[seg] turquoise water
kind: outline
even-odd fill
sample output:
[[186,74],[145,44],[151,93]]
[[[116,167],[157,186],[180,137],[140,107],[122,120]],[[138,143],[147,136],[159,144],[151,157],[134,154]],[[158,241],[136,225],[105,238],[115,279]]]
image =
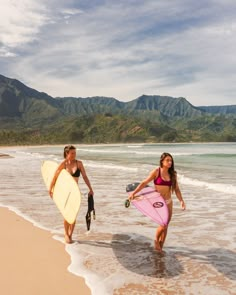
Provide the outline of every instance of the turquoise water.
[[[214,295],[235,294],[236,286],[236,237],[235,233],[236,185],[235,178],[236,156],[236,143],[231,143],[210,144],[149,144],[83,145],[77,146],[77,155],[83,162],[95,193],[96,221],[92,221],[91,232],[86,232],[85,216],[87,207],[87,188],[81,178],[80,187],[84,195],[74,235],[75,243],[65,246],[73,260],[68,270],[85,277],[94,295],[117,294],[210,294]],[[43,183],[40,171],[42,161],[50,159],[58,162],[62,160],[63,145],[42,147],[21,147],[1,148],[0,152],[12,154],[13,158],[1,159],[0,166],[1,179],[0,186],[0,202],[2,206],[7,206],[36,225],[52,232],[57,240],[63,241],[62,218],[49,197]],[[147,176],[150,171],[159,165],[159,158],[164,151],[173,155],[178,176],[179,184],[187,206],[186,212],[181,210],[178,201],[174,195],[174,214],[170,225],[164,254],[160,256],[153,249],[153,241],[156,225],[133,208],[125,209],[124,204],[126,197],[125,188],[128,183],[140,181]],[[136,287],[142,287],[137,292]]]

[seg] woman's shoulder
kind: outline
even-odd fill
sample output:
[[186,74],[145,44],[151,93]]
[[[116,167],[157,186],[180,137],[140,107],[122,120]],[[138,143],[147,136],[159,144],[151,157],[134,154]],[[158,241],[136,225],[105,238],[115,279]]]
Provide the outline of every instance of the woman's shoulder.
[[76,159],[77,166],[83,166],[83,162],[80,160]]
[[66,160],[64,160],[59,164],[58,169],[64,169],[66,166]]
[[156,167],[153,171],[153,172],[158,173],[159,173],[159,172],[161,168],[159,165],[158,167]]
[[151,174],[157,176],[159,172],[160,167],[158,167],[154,169],[151,171]]

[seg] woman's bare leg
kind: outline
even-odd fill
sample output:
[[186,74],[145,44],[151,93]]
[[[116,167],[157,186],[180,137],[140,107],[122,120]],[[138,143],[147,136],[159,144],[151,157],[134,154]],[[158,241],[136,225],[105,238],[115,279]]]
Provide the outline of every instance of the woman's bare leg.
[[160,237],[159,238],[159,242],[161,249],[163,248],[164,244],[167,234],[168,227],[165,227]]
[[75,225],[75,221],[74,223],[69,225],[69,231],[68,229],[69,236],[72,242],[72,236],[74,229]]
[[72,241],[70,235],[70,226],[71,226],[65,219],[64,221],[65,236],[65,242],[67,243],[71,243]]
[[159,251],[160,252],[162,251],[162,247],[160,243],[160,239],[162,235],[165,228],[166,227],[160,226],[159,226],[156,231],[155,244],[155,249]]
[[172,201],[169,205],[168,203],[169,214],[169,218],[168,225],[164,227],[162,227],[163,229],[159,236],[159,245],[162,251],[165,241],[165,240],[167,236],[168,226],[171,220],[172,214],[172,210],[173,206]]

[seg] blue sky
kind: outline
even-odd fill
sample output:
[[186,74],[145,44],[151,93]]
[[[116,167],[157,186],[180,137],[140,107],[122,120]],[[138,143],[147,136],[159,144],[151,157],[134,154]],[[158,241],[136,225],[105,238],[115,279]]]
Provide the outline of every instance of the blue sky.
[[113,97],[122,101],[130,101],[143,94],[154,95],[164,95],[176,97],[184,97],[194,105],[219,105],[236,104],[236,0],[230,0],[181,0],[123,0],[119,1],[91,0],[36,0],[6,0],[0,2],[0,73],[8,77],[19,79],[28,86],[47,93],[52,96],[73,96],[78,97],[101,96]]

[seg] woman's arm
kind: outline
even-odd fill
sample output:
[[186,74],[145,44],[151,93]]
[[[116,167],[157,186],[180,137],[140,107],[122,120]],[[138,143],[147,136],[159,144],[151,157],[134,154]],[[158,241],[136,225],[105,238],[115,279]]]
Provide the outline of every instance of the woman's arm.
[[156,175],[156,169],[152,171],[147,178],[143,180],[131,194],[130,194],[129,198],[130,200],[134,198],[135,197],[135,193],[136,194],[140,191],[150,182],[155,179]]
[[55,185],[57,179],[60,173],[65,167],[65,161],[63,161],[59,166],[56,171],[50,185],[49,192],[50,197],[53,198],[53,189]]
[[181,204],[181,207],[184,211],[186,208],[185,203],[183,199],[182,194],[179,187],[177,179],[176,180],[176,184],[175,193],[177,197]]
[[84,180],[84,182],[85,182],[89,189],[89,194],[93,195],[94,193],[89,180],[88,178],[84,167],[82,161],[78,161],[79,165],[79,168],[81,172],[82,176]]

